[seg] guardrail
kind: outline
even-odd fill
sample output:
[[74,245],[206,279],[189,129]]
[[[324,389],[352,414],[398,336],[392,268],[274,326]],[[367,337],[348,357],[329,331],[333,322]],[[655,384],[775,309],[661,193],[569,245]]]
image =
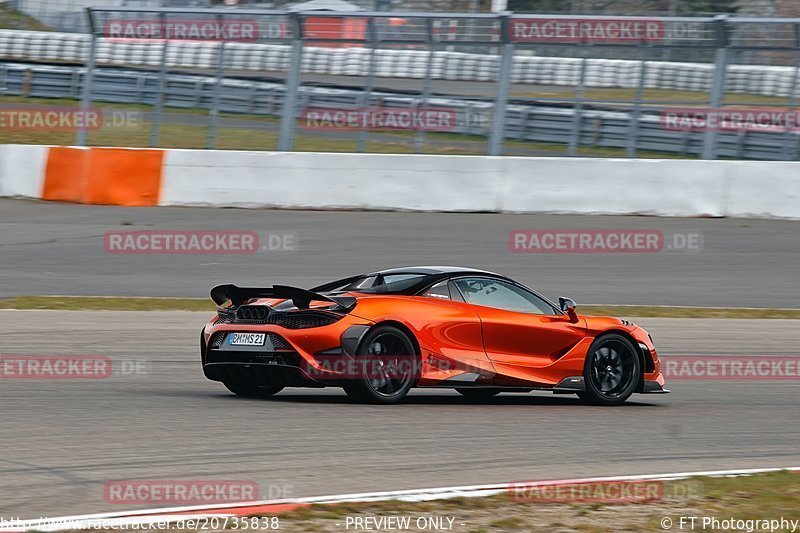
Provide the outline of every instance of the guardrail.
[[[282,116],[286,89],[282,83],[227,78],[222,80],[220,95],[217,102],[218,79],[210,76],[181,74],[171,74],[164,79],[163,91],[158,73],[133,70],[97,69],[94,75],[93,99],[98,102],[155,105],[160,99],[166,108],[216,110],[243,115]],[[636,149],[692,157],[702,154],[704,134],[698,131],[666,131],[658,110],[636,114],[632,111],[585,108],[582,113],[582,145],[624,149],[630,145],[632,127],[637,127]],[[83,90],[84,72],[78,67],[0,63],[0,94],[48,98],[79,98]],[[509,139],[564,145],[570,142],[576,113],[573,108],[510,102],[505,109],[505,137]],[[386,109],[416,109],[421,107],[454,110],[456,124],[449,132],[489,138],[493,106],[491,100],[473,100],[432,97],[423,102],[419,97],[374,90],[370,98]],[[776,132],[719,133],[718,149],[720,157],[771,160],[797,159],[800,155],[800,134]],[[365,104],[363,91],[315,86],[299,87],[297,98],[303,108],[356,109]]]

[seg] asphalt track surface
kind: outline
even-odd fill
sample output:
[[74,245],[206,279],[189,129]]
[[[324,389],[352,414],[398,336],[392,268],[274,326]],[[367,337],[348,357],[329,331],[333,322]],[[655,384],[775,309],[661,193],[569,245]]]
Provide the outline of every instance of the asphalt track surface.
[[[453,264],[487,269],[513,276],[550,297],[569,296],[580,303],[800,308],[800,285],[797,281],[800,258],[800,223],[795,221],[727,219],[678,219],[649,217],[353,212],[186,208],[120,208],[0,199],[0,296],[44,294],[205,297],[212,286],[224,282],[260,286],[280,283],[305,287],[357,273],[390,267],[420,264]],[[703,251],[632,254],[520,254],[509,251],[509,232],[524,229],[638,229],[661,230],[668,241],[676,234],[702,234]],[[294,237],[295,250],[262,251],[251,255],[199,255],[107,254],[103,246],[106,232],[134,230],[256,230],[264,243],[273,235]]]
[[[405,403],[391,407],[352,404],[340,389],[286,389],[273,399],[257,400],[235,398],[218,383],[204,380],[197,355],[197,333],[209,314],[183,312],[13,311],[0,311],[2,354],[86,354],[111,356],[114,376],[104,380],[0,380],[0,516],[30,518],[128,509],[104,501],[103,485],[112,480],[228,480],[257,482],[263,497],[286,495],[297,497],[344,493],[556,478],[800,465],[800,386],[797,381],[676,381],[669,384],[674,393],[666,396],[636,396],[622,408],[600,408],[581,405],[576,398],[540,393],[503,395],[486,402],[474,402],[449,391],[413,391]],[[637,319],[652,335],[664,355],[727,355],[800,354],[800,321]],[[161,507],[158,503],[141,502],[134,508]],[[138,372],[125,374],[138,361]]]
[[[0,199],[0,296],[47,294],[206,297],[212,285],[225,282],[259,286],[280,283],[304,287],[366,271],[415,264],[452,264],[483,268],[510,275],[553,298],[566,294],[580,303],[761,307],[800,307],[800,285],[796,278],[800,261],[800,222],[730,219],[677,219],[650,217],[297,211],[250,209],[167,208],[131,208],[76,205]],[[510,231],[522,229],[618,229],[660,229],[669,241],[674,234],[702,234],[703,251],[632,254],[522,254],[510,252],[508,240]],[[251,255],[212,254],[208,255],[108,254],[103,243],[106,232],[134,230],[250,230],[258,232],[261,242],[268,242],[268,235],[293,236],[296,250],[261,251]]]

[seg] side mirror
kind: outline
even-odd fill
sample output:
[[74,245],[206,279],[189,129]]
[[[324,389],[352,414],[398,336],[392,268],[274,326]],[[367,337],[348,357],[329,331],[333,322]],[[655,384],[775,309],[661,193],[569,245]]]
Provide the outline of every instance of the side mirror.
[[578,306],[573,299],[563,297],[559,297],[559,305],[562,311],[566,313],[570,308],[574,308]]
[[578,317],[575,309],[577,305],[575,301],[569,298],[559,297],[559,305],[562,311],[568,315],[570,322],[574,323],[578,323]]

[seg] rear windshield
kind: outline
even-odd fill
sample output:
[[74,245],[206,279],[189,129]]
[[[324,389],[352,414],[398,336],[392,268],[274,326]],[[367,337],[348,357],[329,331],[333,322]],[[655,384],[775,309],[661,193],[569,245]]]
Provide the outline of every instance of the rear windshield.
[[401,292],[421,282],[427,276],[423,274],[400,274],[375,275],[364,276],[336,290],[346,292],[352,291],[364,293],[394,293]]

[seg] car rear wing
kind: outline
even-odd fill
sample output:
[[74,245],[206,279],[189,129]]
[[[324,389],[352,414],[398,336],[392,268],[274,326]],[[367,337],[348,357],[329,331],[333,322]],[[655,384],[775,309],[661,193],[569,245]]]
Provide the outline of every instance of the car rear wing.
[[248,287],[238,287],[232,284],[222,284],[214,287],[210,292],[211,299],[218,305],[223,305],[227,300],[237,307],[254,298],[272,298],[289,299],[299,309],[307,309],[312,301],[331,302],[339,305],[344,308],[351,308],[357,300],[352,297],[330,297],[301,288],[279,285],[264,288]]

